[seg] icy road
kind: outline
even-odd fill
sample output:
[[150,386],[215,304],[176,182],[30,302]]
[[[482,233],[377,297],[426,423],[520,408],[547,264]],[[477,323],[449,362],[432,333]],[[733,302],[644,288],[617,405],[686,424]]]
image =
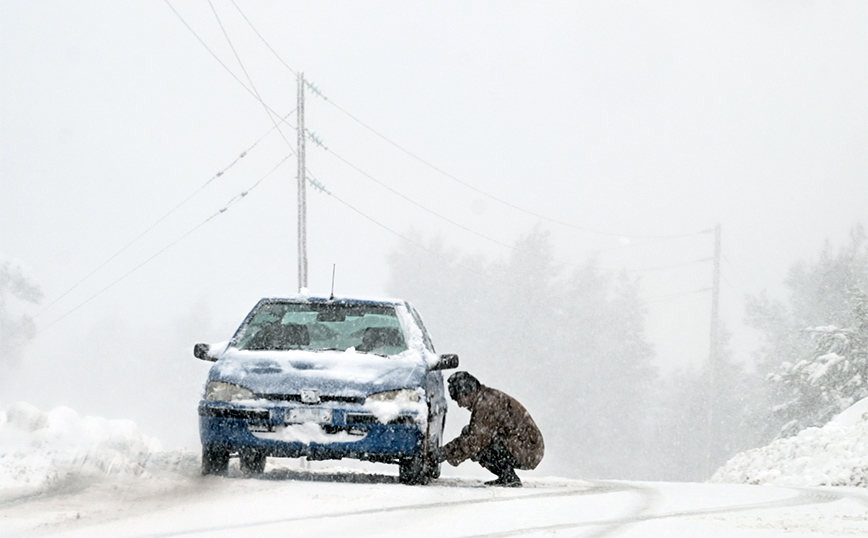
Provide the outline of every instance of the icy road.
[[297,462],[276,460],[260,478],[243,478],[234,467],[229,478],[196,476],[190,462],[146,477],[72,479],[48,491],[0,502],[0,536],[105,537],[260,537],[271,536],[328,537],[561,537],[779,537],[868,536],[868,491],[864,488],[791,488],[721,484],[659,483],[588,481],[549,478],[527,478],[523,489],[486,488],[477,478],[444,477],[427,486],[412,487],[397,484],[397,476],[335,467],[312,470],[300,468]]

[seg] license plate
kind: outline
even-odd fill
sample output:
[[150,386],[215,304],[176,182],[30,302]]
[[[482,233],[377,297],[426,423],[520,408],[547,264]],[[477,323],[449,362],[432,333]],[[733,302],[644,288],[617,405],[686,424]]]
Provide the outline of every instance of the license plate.
[[316,408],[295,408],[291,409],[288,418],[288,422],[293,423],[297,423],[310,422],[323,424],[324,423],[332,423],[332,409]]
[[254,432],[270,432],[274,431],[274,425],[261,423],[252,423],[248,425],[249,431]]

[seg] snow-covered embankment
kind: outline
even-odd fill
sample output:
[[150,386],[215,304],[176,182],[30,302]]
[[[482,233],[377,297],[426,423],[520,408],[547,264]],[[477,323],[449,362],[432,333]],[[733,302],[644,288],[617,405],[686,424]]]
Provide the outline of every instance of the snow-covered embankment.
[[89,477],[121,476],[125,477],[146,475],[158,469],[196,469],[196,455],[182,452],[163,452],[159,441],[142,434],[134,422],[129,420],[109,420],[104,418],[87,416],[83,417],[68,407],[57,407],[45,413],[29,403],[19,402],[10,406],[5,412],[0,411],[0,501],[57,488],[69,481]]
[[868,398],[858,402],[821,428],[807,428],[794,437],[779,439],[764,447],[749,450],[736,455],[717,471],[711,479],[712,482],[722,482],[804,487],[815,486],[857,486],[868,487]]

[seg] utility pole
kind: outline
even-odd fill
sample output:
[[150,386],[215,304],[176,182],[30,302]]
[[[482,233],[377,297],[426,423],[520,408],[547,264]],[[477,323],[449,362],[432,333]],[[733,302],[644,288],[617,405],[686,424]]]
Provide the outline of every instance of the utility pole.
[[707,390],[708,406],[708,432],[707,461],[709,474],[713,472],[712,463],[712,455],[714,444],[715,422],[717,418],[716,408],[718,399],[718,393],[716,385],[716,372],[720,365],[719,313],[720,270],[721,262],[721,235],[722,229],[721,224],[717,224],[714,229],[715,236],[714,245],[712,299],[709,364],[708,369],[708,386]]
[[308,288],[308,276],[306,224],[306,180],[305,147],[304,106],[304,76],[302,72],[298,73],[297,105],[298,127],[297,145],[298,163],[297,185],[298,197],[298,289]]
[[712,300],[711,329],[711,339],[710,354],[712,366],[716,366],[719,359],[719,302],[720,280],[721,250],[721,237],[722,227],[718,223],[715,228],[714,258],[713,275]]

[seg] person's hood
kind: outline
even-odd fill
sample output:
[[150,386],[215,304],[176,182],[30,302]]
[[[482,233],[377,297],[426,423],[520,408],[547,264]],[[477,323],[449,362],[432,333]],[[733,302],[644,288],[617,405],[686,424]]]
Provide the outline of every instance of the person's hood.
[[395,356],[386,357],[349,350],[345,351],[242,351],[230,347],[220,357],[209,373],[209,381],[221,381],[238,385],[249,389],[259,395],[297,395],[304,389],[318,389],[321,396],[332,396],[364,398],[373,393],[404,388],[423,387],[427,370],[426,364],[419,353],[409,350]]

